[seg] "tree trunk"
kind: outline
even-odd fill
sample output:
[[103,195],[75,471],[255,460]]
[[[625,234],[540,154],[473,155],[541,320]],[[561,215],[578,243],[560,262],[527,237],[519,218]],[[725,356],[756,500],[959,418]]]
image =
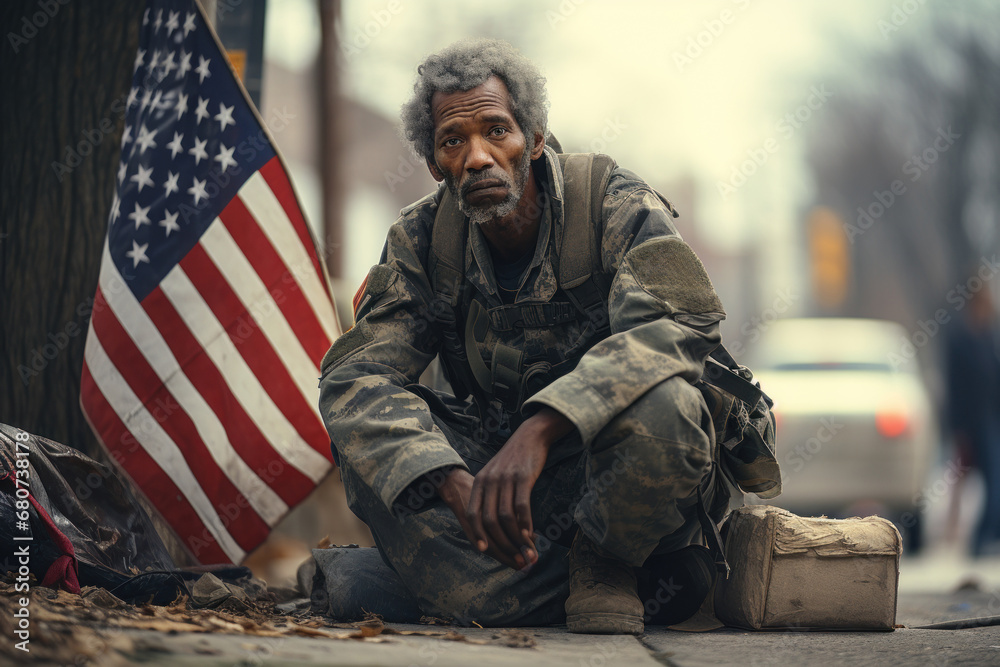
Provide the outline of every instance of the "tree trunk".
[[0,11],[3,106],[0,121],[5,156],[0,174],[0,199],[2,206],[0,291],[3,295],[0,383],[0,420],[93,454],[96,443],[79,407],[80,378],[91,303],[95,292],[108,214],[114,191],[127,91],[130,86],[144,4],[127,0],[67,3],[63,0],[7,0]]

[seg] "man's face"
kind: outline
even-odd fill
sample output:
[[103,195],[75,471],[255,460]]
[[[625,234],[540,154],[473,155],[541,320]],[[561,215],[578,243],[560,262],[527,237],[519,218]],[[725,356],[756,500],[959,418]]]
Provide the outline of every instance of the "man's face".
[[428,161],[431,173],[439,181],[444,181],[458,202],[460,210],[476,223],[482,224],[502,218],[513,212],[524,193],[524,188],[530,173],[530,160],[541,155],[543,145],[540,134],[529,142],[515,120],[510,108],[510,95],[504,83],[498,77],[493,77],[471,90],[448,93],[436,92],[432,98],[432,110],[435,126],[433,163]]

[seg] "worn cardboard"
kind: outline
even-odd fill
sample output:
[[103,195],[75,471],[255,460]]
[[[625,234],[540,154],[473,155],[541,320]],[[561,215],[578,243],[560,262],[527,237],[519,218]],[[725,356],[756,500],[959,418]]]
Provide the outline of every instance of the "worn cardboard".
[[814,628],[872,630],[892,630],[895,620],[901,539],[892,523],[880,517],[841,519],[800,517],[780,508],[761,505],[736,509],[730,521],[726,538],[726,557],[732,569],[729,578],[718,582],[715,600],[715,613],[727,625],[750,629]]

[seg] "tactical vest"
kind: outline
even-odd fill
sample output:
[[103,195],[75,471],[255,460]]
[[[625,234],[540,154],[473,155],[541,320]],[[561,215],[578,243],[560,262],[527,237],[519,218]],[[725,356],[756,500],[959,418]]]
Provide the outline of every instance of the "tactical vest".
[[556,244],[556,272],[559,291],[567,300],[536,304],[509,304],[487,309],[474,299],[463,305],[465,250],[467,239],[467,223],[448,189],[443,191],[433,226],[428,271],[435,294],[435,314],[442,323],[445,353],[441,357],[446,376],[460,399],[470,394],[499,402],[507,412],[515,412],[524,400],[547,383],[569,371],[570,360],[557,364],[535,363],[526,366],[522,351],[498,342],[493,348],[489,367],[475,351],[489,329],[504,333],[518,327],[550,327],[576,320],[594,322],[604,338],[610,331],[606,297],[609,286],[602,284],[599,238],[593,221],[601,221],[604,194],[616,162],[608,156],[589,154],[558,154],[564,177],[564,223]]
[[[498,404],[509,413],[517,411],[525,399],[574,368],[579,359],[569,359],[554,365],[543,362],[526,364],[522,351],[499,342],[494,345],[489,366],[480,356],[477,343],[484,341],[488,330],[503,332],[519,326],[537,328],[561,325],[573,320],[595,324],[600,339],[610,334],[607,281],[602,273],[601,248],[603,201],[616,162],[604,154],[557,153],[564,179],[564,219],[561,231],[555,228],[557,292],[568,300],[536,304],[512,304],[486,309],[475,299],[466,299],[464,275],[467,223],[450,192],[444,188],[433,225],[427,272],[435,295],[434,316],[440,322],[444,349],[440,357],[444,372],[458,398],[470,396]],[[702,379],[697,384],[710,408],[726,472],[741,489],[768,499],[779,494],[782,485],[774,453],[774,420],[769,408],[773,405],[747,368],[739,365],[721,343],[708,359]],[[659,195],[674,217],[678,215],[667,200]]]

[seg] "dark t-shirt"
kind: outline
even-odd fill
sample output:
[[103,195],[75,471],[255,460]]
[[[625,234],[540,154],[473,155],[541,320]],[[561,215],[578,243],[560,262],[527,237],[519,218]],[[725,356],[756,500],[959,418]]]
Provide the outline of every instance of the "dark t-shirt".
[[512,304],[522,283],[533,256],[534,249],[527,252],[520,258],[512,262],[504,262],[491,248],[491,255],[494,272],[500,292],[501,298],[505,304]]

